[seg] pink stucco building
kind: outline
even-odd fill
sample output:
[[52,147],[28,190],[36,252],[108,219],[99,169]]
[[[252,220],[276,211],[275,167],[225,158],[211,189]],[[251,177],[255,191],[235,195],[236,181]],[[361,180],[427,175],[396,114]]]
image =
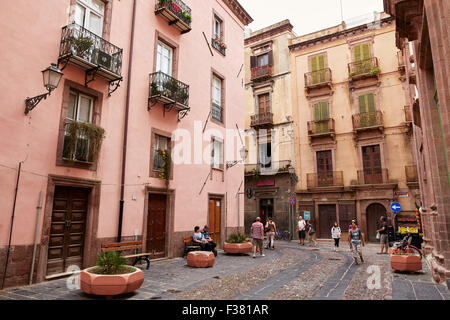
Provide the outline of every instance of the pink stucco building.
[[[102,243],[138,239],[143,241],[145,252],[150,252],[153,258],[181,256],[184,248],[183,237],[192,234],[194,225],[210,225],[212,235],[220,245],[229,233],[243,226],[243,201],[238,201],[237,193],[243,190],[243,164],[227,167],[227,162],[240,158],[234,153],[225,152],[234,144],[239,149],[239,138],[231,139],[226,131],[244,128],[244,90],[243,85],[244,27],[253,20],[236,0],[152,0],[52,0],[40,1],[18,0],[13,3],[0,1],[0,32],[2,36],[0,102],[0,247],[0,280],[6,270],[5,287],[29,283],[32,264],[34,269],[33,282],[39,282],[66,273],[70,266],[86,267],[93,265]],[[55,62],[64,74],[57,88],[25,115],[25,99],[44,93],[41,71],[48,67]],[[173,161],[165,155],[173,152]],[[95,151],[100,142],[100,153]]]

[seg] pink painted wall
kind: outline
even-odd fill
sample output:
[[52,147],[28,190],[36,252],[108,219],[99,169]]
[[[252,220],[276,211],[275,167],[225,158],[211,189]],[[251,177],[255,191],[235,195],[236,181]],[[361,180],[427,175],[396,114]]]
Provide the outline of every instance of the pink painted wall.
[[[19,160],[23,162],[16,207],[12,244],[17,245],[33,243],[36,214],[39,192],[43,190],[45,199],[49,174],[102,181],[98,237],[116,237],[119,208],[122,142],[126,96],[132,9],[132,1],[114,0],[113,4],[110,42],[123,49],[122,75],[124,79],[120,87],[111,97],[107,97],[108,83],[100,77],[88,86],[104,94],[100,125],[106,130],[106,138],[103,143],[97,170],[93,171],[55,166],[64,79],[68,79],[84,84],[84,71],[70,65],[65,69],[60,85],[48,99],[42,101],[28,116],[24,116],[25,98],[44,93],[41,71],[51,63],[57,61],[62,27],[69,23],[69,0],[52,0],[40,1],[16,0],[13,5],[5,1],[0,2],[0,31],[2,35],[2,49],[0,55],[0,69],[4,73],[0,80],[0,246],[7,246],[17,171]],[[178,128],[194,132],[194,121],[199,120],[204,124],[210,110],[212,67],[226,78],[226,128],[244,127],[244,91],[242,84],[243,72],[236,78],[243,62],[243,25],[221,0],[200,1],[185,0],[192,10],[192,32],[182,35],[164,19],[154,14],[154,1],[138,0],[131,88],[126,178],[126,186],[123,236],[132,236],[137,228],[141,235],[144,211],[145,189],[144,184],[154,187],[164,187],[164,180],[149,178],[151,133],[151,127],[170,132]],[[198,194],[209,171],[209,164],[176,166],[170,188],[175,190],[175,216],[174,231],[188,231],[207,222],[208,204],[208,193],[226,195],[226,222],[229,227],[237,227],[237,202],[236,193],[243,178],[243,165],[238,165],[226,171],[224,182],[216,177],[208,182],[200,196]],[[155,29],[179,45],[178,80],[190,85],[190,114],[179,123],[173,110],[163,118],[161,105],[156,106],[149,112],[147,108],[149,73],[153,72],[154,59]],[[226,58],[215,51],[212,57],[203,37],[202,31],[211,40],[213,7],[225,20],[225,41],[228,47]],[[217,129],[225,135],[225,128],[209,122],[206,129]],[[243,225],[243,199],[241,199],[240,221]]]

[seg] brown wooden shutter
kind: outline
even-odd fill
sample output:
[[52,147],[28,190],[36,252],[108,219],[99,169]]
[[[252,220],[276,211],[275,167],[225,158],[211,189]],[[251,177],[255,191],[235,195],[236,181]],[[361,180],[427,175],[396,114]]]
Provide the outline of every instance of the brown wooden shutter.
[[273,66],[274,62],[273,54],[273,50],[272,50],[268,52],[268,62],[269,66]]
[[250,59],[250,67],[252,68],[256,68],[257,64],[257,57],[255,56],[251,56]]

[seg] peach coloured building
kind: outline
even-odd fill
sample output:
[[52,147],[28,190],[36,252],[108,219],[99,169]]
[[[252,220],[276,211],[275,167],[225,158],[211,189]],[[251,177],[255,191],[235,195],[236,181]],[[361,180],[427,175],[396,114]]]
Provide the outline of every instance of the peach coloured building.
[[[244,128],[244,90],[243,85],[244,27],[253,20],[236,0],[153,0],[52,0],[40,1],[18,0],[13,3],[0,2],[0,30],[4,49],[0,55],[0,67],[4,72],[0,88],[0,183],[2,187],[0,191],[0,277],[5,287],[43,281],[66,275],[68,271],[93,265],[102,243],[139,239],[153,259],[181,256],[184,248],[183,237],[192,234],[194,225],[210,225],[212,236],[220,246],[229,233],[243,226],[243,200],[239,203],[237,193],[242,190],[244,169],[237,156],[224,151],[240,140],[228,138],[226,131]],[[64,75],[50,96],[38,96],[45,92],[41,71],[54,62]],[[186,148],[177,148],[184,138]],[[26,97],[39,97],[26,102]],[[182,153],[184,161],[176,161]]]

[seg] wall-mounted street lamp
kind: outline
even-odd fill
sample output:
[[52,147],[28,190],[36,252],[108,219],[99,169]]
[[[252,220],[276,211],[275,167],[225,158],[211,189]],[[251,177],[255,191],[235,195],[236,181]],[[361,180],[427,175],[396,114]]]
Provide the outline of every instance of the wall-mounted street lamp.
[[43,82],[44,86],[48,92],[44,94],[31,98],[27,97],[26,102],[25,114],[27,114],[36,107],[39,102],[43,99],[45,99],[50,95],[53,90],[57,88],[61,79],[63,74],[56,64],[52,63],[51,66],[42,71],[43,77]]
[[244,146],[240,149],[240,152],[241,160],[238,160],[227,162],[227,169],[228,169],[236,165],[237,163],[244,162],[248,155],[248,151],[249,152]]

